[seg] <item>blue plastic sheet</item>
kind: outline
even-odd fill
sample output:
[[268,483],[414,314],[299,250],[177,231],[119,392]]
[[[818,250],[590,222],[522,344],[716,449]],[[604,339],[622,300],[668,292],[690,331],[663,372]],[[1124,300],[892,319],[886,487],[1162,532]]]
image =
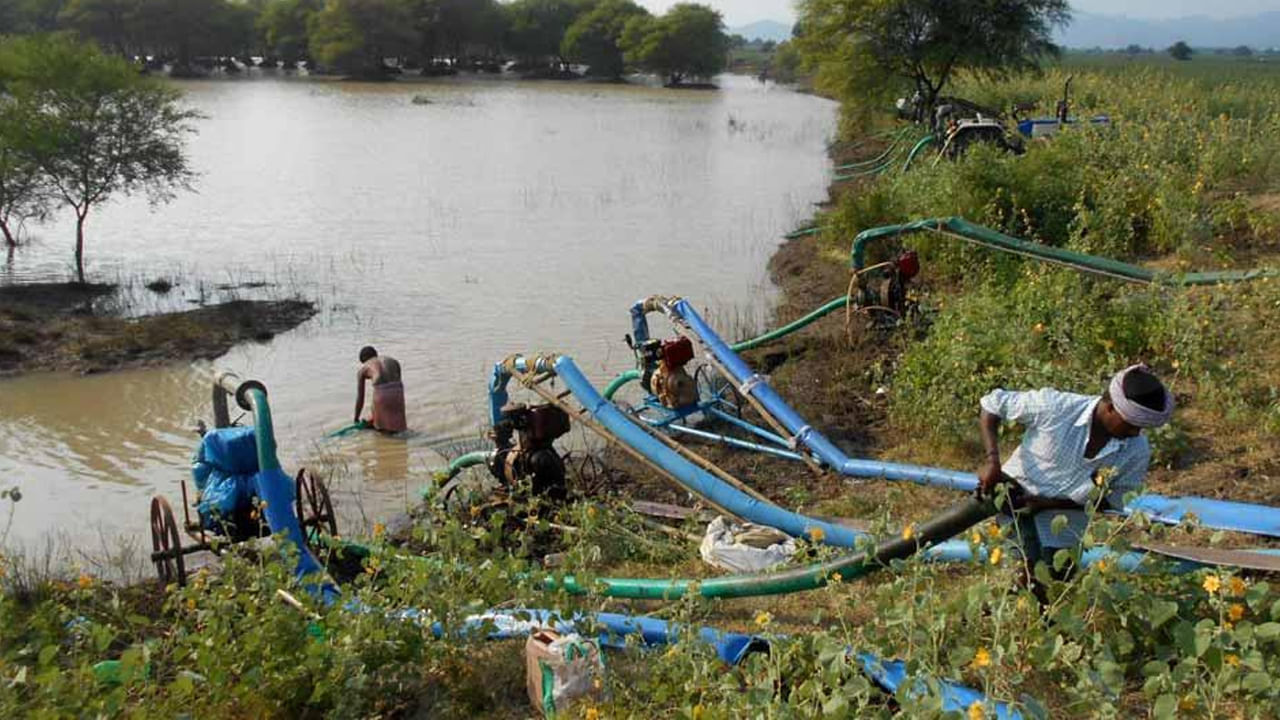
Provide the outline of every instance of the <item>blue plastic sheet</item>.
[[255,477],[258,467],[254,429],[237,427],[212,430],[206,433],[197,449],[192,465],[192,477],[199,496],[197,511],[205,528],[217,529],[218,524],[250,509],[255,495]]

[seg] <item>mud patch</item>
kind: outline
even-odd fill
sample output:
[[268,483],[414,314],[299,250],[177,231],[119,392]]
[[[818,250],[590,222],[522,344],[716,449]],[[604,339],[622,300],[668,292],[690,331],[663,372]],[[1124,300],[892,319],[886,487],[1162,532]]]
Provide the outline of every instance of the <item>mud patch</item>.
[[265,341],[306,321],[317,312],[314,303],[297,299],[253,301],[241,300],[184,311],[128,319],[94,311],[94,302],[115,292],[110,285],[35,284],[0,287],[0,375],[10,376],[33,371],[67,371],[90,373],[219,357],[240,341]]

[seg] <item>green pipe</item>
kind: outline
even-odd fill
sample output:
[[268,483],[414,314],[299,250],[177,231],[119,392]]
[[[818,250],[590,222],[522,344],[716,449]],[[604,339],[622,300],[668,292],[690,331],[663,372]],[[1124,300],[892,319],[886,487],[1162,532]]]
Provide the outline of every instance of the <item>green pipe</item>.
[[546,578],[543,589],[564,591],[572,594],[596,594],[616,598],[673,600],[694,593],[706,598],[730,598],[790,593],[822,588],[837,574],[844,580],[860,577],[884,567],[894,560],[905,559],[932,544],[954,536],[995,514],[995,503],[968,498],[918,526],[911,537],[898,537],[882,541],[870,552],[849,554],[835,560],[776,573],[749,575],[737,575],[703,579],[672,579],[598,578],[590,588],[578,583],[572,575],[562,579]]
[[632,369],[624,372],[613,379],[606,387],[603,392],[603,397],[607,400],[612,400],[614,395],[622,386],[641,377],[640,370]]
[[881,164],[892,153],[898,148],[901,138],[897,138],[879,156],[866,160],[835,166],[834,170],[839,171],[861,169]]
[[784,239],[792,240],[809,235],[816,234],[821,232],[825,229],[820,226],[812,226],[795,230],[784,235]]
[[247,394],[253,406],[255,421],[255,434],[259,471],[279,470],[281,466],[278,459],[271,412],[265,389],[259,386],[247,388]]
[[[832,312],[846,306],[848,301],[848,295],[843,295],[833,299],[802,317],[788,324],[753,338],[742,341],[730,346],[733,351],[742,352],[776,340],[801,329]],[[606,398],[610,397],[606,389]]]
[[869,169],[841,175],[836,175],[832,178],[833,182],[841,182],[874,175],[881,173],[894,164],[891,157],[878,166]]
[[924,137],[917,142],[908,155],[903,166],[903,172],[908,171],[917,154],[925,147],[934,143],[935,137],[931,134]]
[[860,270],[864,266],[866,244],[873,240],[917,232],[933,232],[958,236],[962,239],[988,248],[1067,266],[1079,270],[1147,284],[1162,284],[1182,286],[1207,285],[1243,281],[1277,275],[1274,270],[1261,270],[1197,272],[1182,274],[1164,273],[1128,263],[1028,241],[1007,235],[956,216],[926,219],[904,224],[879,227],[860,232],[854,239],[851,252],[851,261],[854,271]]

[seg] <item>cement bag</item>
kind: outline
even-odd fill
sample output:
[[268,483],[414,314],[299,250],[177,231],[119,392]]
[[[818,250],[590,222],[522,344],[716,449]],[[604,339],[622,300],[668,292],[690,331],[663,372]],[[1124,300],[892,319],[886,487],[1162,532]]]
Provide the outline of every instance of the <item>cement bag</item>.
[[743,525],[732,524],[723,517],[717,517],[709,524],[700,547],[702,558],[708,563],[716,567],[738,573],[752,573],[764,571],[786,562],[797,550],[796,541],[777,529],[748,523]]
[[546,717],[554,717],[558,713],[565,713],[573,703],[583,698],[597,699],[602,696],[605,666],[598,642],[573,633],[563,636],[550,629],[541,629],[530,634],[525,646],[527,691],[532,704]]

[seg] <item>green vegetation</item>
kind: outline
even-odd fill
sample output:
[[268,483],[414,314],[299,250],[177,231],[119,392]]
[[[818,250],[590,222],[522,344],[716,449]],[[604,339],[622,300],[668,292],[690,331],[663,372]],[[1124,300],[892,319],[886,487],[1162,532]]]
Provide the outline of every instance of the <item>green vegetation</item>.
[[[169,199],[175,190],[186,188],[191,175],[182,144],[196,113],[181,106],[177,90],[139,76],[128,63],[64,38],[36,36],[9,40],[0,45],[0,84],[9,96],[0,100],[5,119],[0,126],[0,159],[8,158],[0,168],[4,190],[0,217],[26,217],[42,215],[52,195],[76,212],[75,264],[78,282],[85,283],[84,261],[85,223],[91,210],[116,195],[146,193],[156,203]],[[35,172],[24,182],[14,174]]]
[[[257,63],[267,69],[295,69],[299,63],[325,71],[370,79],[383,79],[408,69],[420,69],[425,74],[451,74],[463,67],[498,72],[505,58],[515,57],[516,67],[535,77],[577,77],[569,65],[585,63],[589,75],[616,80],[631,68],[657,73],[669,79],[678,75],[708,78],[723,69],[727,46],[719,15],[704,5],[684,4],[657,19],[630,0],[367,0],[17,0],[0,0],[0,29],[21,34],[65,30],[97,43],[103,51],[176,76],[198,75],[217,69],[233,74]],[[626,25],[637,17],[645,20],[632,45],[630,66],[625,61],[621,41]]]
[[806,0],[800,6],[798,42],[818,70],[818,87],[841,98],[846,113],[871,113],[907,85],[914,92],[920,106],[931,110],[955,72],[980,72],[999,77],[1034,68],[1037,61],[1058,51],[1051,41],[1052,30],[1070,20],[1066,0],[1030,0],[939,3],[928,0]]
[[561,55],[573,62],[578,62],[588,66],[590,75],[608,78],[620,78],[625,70],[623,51],[619,44],[627,23],[634,18],[648,16],[648,12],[629,0],[602,0],[589,11],[578,16],[566,32],[562,44]]
[[706,6],[689,3],[678,3],[664,15],[656,18],[640,16],[628,21],[620,43],[628,60],[667,79],[669,86],[682,85],[688,77],[710,78],[724,69],[728,50],[728,37],[723,31],[723,22],[720,13]]

